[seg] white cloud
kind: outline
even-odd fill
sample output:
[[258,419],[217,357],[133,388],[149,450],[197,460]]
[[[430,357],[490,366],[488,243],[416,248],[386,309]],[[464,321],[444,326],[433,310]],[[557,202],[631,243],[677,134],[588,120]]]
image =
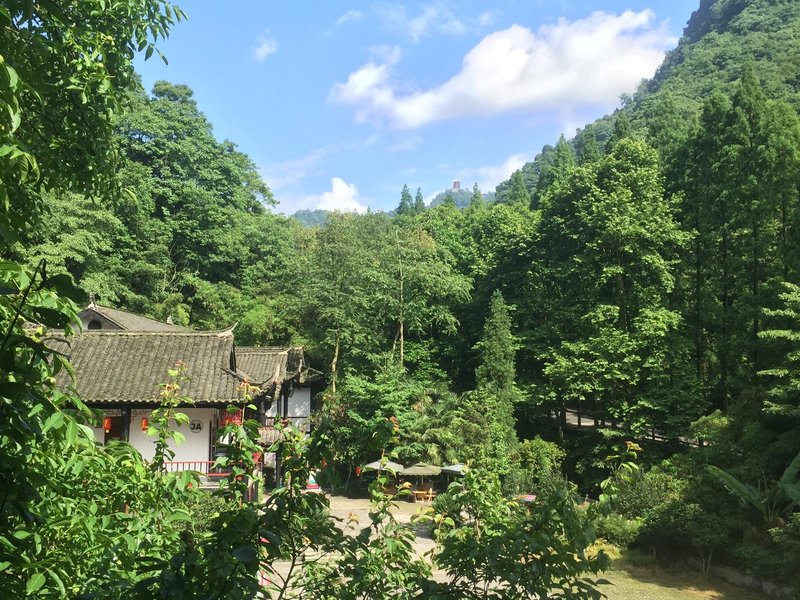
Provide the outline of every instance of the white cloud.
[[571,22],[561,18],[556,24],[539,27],[536,33],[519,25],[487,35],[464,57],[461,71],[439,86],[409,93],[399,93],[393,70],[401,58],[398,50],[382,60],[375,58],[349,75],[346,82],[335,84],[329,99],[354,107],[357,121],[386,120],[401,128],[414,128],[449,118],[491,115],[514,111],[568,111],[581,106],[598,105],[608,109],[615,105],[620,94],[631,91],[644,78],[651,76],[663,59],[665,49],[675,43],[663,24],[654,23],[654,12],[646,10],[640,12],[626,11],[618,16],[598,11],[583,19]]
[[299,158],[261,167],[260,171],[263,178],[273,191],[284,189],[299,183],[311,175],[322,160],[337,150],[337,146],[329,145],[313,149],[306,155]]
[[354,184],[350,184],[339,177],[333,177],[331,180],[331,190],[323,193],[320,198],[315,208],[330,211],[356,212],[361,213],[366,212],[367,207],[358,201],[358,190]]
[[510,156],[502,163],[498,165],[488,165],[470,169],[461,169],[457,174],[457,178],[461,181],[463,189],[471,189],[472,183],[477,182],[482,192],[494,191],[495,187],[501,182],[507,180],[513,173],[521,168],[533,158],[528,155],[523,153],[519,153]]
[[478,16],[477,21],[478,25],[482,27],[488,27],[494,23],[496,16],[496,12],[489,10],[485,11]]
[[443,5],[443,3],[426,4],[418,15],[409,15],[404,5],[379,5],[376,9],[377,14],[383,21],[386,27],[394,33],[408,38],[410,42],[417,43],[424,37],[438,33],[452,35],[465,34],[469,29],[468,25]]
[[361,202],[357,187],[353,184],[348,183],[339,177],[332,177],[331,182],[331,189],[320,194],[295,193],[291,191],[284,191],[276,194],[279,211],[290,216],[299,210],[313,210],[318,209],[330,211],[353,212],[363,213],[367,211],[367,206]]
[[278,46],[277,42],[274,37],[265,32],[258,38],[257,45],[254,50],[254,56],[257,61],[263,61],[269,56],[277,52]]
[[351,21],[358,21],[362,19],[363,15],[362,11],[358,10],[349,10],[338,18],[335,24],[337,27]]

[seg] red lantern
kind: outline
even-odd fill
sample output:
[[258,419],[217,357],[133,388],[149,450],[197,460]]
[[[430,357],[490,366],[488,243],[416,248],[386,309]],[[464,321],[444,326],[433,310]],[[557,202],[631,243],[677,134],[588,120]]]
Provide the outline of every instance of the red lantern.
[[141,420],[140,425],[141,429],[143,432],[147,432],[149,425],[149,421],[147,416],[144,416]]
[[105,432],[108,433],[110,432],[112,425],[112,421],[111,417],[106,417],[104,418],[103,423],[103,427]]
[[355,468],[355,472],[357,476],[360,476],[362,471],[360,466],[358,466]]

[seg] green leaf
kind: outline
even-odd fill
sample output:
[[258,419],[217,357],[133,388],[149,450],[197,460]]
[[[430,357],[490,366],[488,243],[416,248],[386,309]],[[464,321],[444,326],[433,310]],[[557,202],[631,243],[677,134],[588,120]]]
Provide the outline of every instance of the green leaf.
[[65,438],[68,444],[71,446],[75,443],[78,433],[78,426],[74,420],[70,419],[67,423]]
[[184,512],[174,512],[166,517],[164,520],[165,523],[180,522],[192,522],[192,517],[188,513]]
[[790,485],[782,482],[778,484],[782,490],[791,501],[798,506],[800,506],[800,486],[796,485]]
[[761,497],[756,489],[739,481],[734,477],[725,471],[713,465],[706,465],[706,468],[709,473],[743,501],[761,512]]
[[53,428],[57,429],[61,428],[64,422],[64,414],[59,411],[50,415],[45,422],[42,428],[43,434]]
[[75,285],[71,276],[67,274],[58,274],[47,279],[45,283],[46,286],[56,291],[61,297],[66,297],[76,302],[79,302],[83,300],[83,292]]
[[40,323],[49,327],[62,328],[69,324],[71,319],[70,315],[61,310],[44,307],[29,307],[29,317],[33,322]]
[[800,472],[800,451],[793,460],[785,470],[781,477],[780,482],[786,485],[792,485],[796,484],[798,476]]
[[28,580],[26,586],[26,593],[29,595],[39,590],[44,584],[46,580],[45,575],[41,573],[34,573]]
[[233,550],[232,556],[238,560],[243,563],[252,563],[257,560],[257,556],[256,551],[254,547],[250,545],[244,545],[238,547]]

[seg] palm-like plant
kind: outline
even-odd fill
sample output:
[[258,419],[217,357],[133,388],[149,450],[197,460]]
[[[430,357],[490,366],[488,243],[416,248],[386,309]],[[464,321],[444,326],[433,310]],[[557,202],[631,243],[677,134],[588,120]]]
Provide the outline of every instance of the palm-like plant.
[[769,482],[764,479],[757,487],[744,483],[729,473],[713,465],[707,465],[708,472],[719,481],[758,517],[759,521],[768,527],[782,524],[784,517],[789,515],[796,506],[800,506],[800,481],[797,476],[800,472],[800,451],[791,462],[777,481]]
[[453,420],[453,409],[457,404],[457,396],[451,392],[434,388],[425,391],[425,396],[420,401],[421,417],[414,425],[412,434],[414,441],[422,447],[422,454],[419,458],[432,464],[447,464],[458,461],[460,457],[455,456],[458,445],[458,440],[452,426]]

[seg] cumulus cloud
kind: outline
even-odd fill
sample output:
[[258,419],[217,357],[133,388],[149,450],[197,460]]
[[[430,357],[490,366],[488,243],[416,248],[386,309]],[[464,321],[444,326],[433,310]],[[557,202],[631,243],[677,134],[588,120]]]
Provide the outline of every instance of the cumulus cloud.
[[331,189],[320,194],[314,194],[294,193],[290,190],[276,194],[280,211],[285,214],[292,214],[299,210],[307,209],[311,210],[318,209],[330,211],[351,212],[363,213],[369,209],[361,201],[357,187],[339,177],[332,177],[331,182]]
[[386,120],[400,128],[415,128],[449,118],[492,115],[514,111],[540,112],[569,109],[590,105],[613,107],[621,93],[631,91],[644,78],[651,76],[663,59],[665,49],[676,42],[663,24],[656,23],[653,11],[646,10],[639,12],[627,11],[619,15],[597,12],[583,19],[570,22],[561,18],[556,24],[542,26],[535,32],[518,25],[487,35],[464,57],[461,71],[439,86],[401,94],[393,71],[400,59],[399,50],[381,59],[376,57],[349,75],[347,81],[336,84],[330,93],[330,100],[353,107],[357,121]]
[[342,25],[348,22],[361,20],[363,17],[362,11],[358,10],[348,10],[339,17],[334,25],[338,26]]
[[493,191],[499,183],[506,180],[516,171],[522,168],[526,162],[528,162],[533,158],[523,153],[518,153],[510,156],[499,165],[487,165],[471,169],[462,169],[457,174],[458,178],[462,181],[462,186],[469,182],[470,187],[473,182],[477,182],[482,192]]
[[254,50],[254,56],[257,61],[263,61],[269,56],[277,52],[278,46],[276,39],[266,33],[260,36],[257,42],[257,44]]
[[441,3],[435,3],[424,6],[419,14],[411,15],[402,4],[380,5],[375,8],[378,15],[383,21],[385,26],[394,33],[401,35],[413,43],[417,43],[424,37],[434,34],[465,34],[469,29],[468,25],[460,18],[453,13]]
[[314,173],[322,160],[336,151],[338,146],[329,145],[312,149],[309,153],[298,158],[275,164],[261,166],[260,171],[262,176],[273,191],[280,190],[298,184]]
[[329,211],[357,212],[360,213],[366,212],[367,207],[359,202],[357,187],[353,184],[348,183],[338,176],[331,179],[331,190],[325,192],[320,196],[316,208]]

